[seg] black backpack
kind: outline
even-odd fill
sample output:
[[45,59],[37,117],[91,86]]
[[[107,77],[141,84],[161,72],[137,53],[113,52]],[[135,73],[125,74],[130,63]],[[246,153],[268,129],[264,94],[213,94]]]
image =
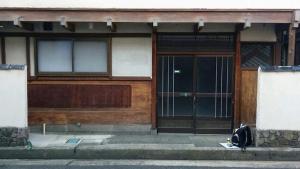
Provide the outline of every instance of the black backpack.
[[247,149],[246,148],[246,146],[248,146],[252,144],[252,139],[251,130],[249,126],[241,124],[240,128],[237,129],[233,134],[231,139],[232,145],[239,147],[243,150]]

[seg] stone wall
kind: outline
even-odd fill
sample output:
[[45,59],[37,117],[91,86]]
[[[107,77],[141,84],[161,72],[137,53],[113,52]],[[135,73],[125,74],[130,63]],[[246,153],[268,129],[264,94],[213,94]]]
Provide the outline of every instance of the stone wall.
[[0,128],[0,147],[3,146],[7,147],[8,146],[24,146],[27,144],[28,134],[28,129],[26,128],[19,128],[8,127],[4,128]]
[[256,146],[263,147],[300,147],[300,131],[282,130],[257,130],[256,133]]

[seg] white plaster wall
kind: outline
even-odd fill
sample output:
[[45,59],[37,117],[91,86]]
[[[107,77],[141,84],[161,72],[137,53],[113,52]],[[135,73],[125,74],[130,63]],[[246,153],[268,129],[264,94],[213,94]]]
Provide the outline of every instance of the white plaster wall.
[[264,42],[276,42],[276,38],[275,25],[273,24],[252,24],[250,28],[245,30],[241,31],[241,41],[252,42],[254,41],[259,42],[259,41]]
[[117,32],[124,33],[152,33],[152,28],[150,23],[150,25],[146,23],[117,23],[116,26],[117,28]]
[[22,128],[27,127],[27,83],[27,73],[26,69],[24,70],[0,70],[0,118],[0,127],[17,127]]
[[79,33],[110,33],[108,29],[107,28],[106,23],[93,23],[93,29],[90,29],[88,24],[90,23],[75,23],[75,31]]
[[134,76],[147,77],[151,77],[152,73],[152,40],[149,36],[149,38],[112,38],[112,75],[115,76]]
[[157,31],[160,32],[193,32],[194,30],[193,24],[191,23],[159,23],[158,26]]
[[60,23],[56,22],[53,22],[53,30],[51,31],[44,31],[43,28],[43,23],[41,22],[38,22],[34,23],[34,31],[37,32],[59,32],[66,33],[70,31],[66,29],[61,26]]
[[300,108],[299,104],[300,90],[300,72],[261,72],[259,69],[258,74],[257,99],[257,107],[256,128],[260,130],[300,130]]
[[[158,27],[157,31],[160,32],[194,32],[194,24],[192,23],[162,23],[158,25]],[[235,24],[216,23],[206,23],[202,30],[199,32],[234,32],[235,30]]]
[[235,24],[221,23],[207,23],[200,32],[235,32]]
[[64,0],[66,1],[60,0],[0,0],[1,7],[10,7],[33,8],[82,8],[103,9],[107,8],[116,9],[180,9],[178,8],[185,9],[299,9],[300,5],[299,0],[284,0],[286,1],[278,0],[243,0],[241,3],[241,0],[205,0],[172,0],[171,2],[166,0],[153,0],[149,1],[137,0]]
[[24,29],[17,27],[13,25],[13,22],[1,22],[0,25],[1,25],[0,30],[2,32],[30,32],[28,31],[27,31]]
[[[107,27],[105,23],[93,23],[93,28],[89,28],[89,22],[78,22],[73,24],[75,24],[75,32],[78,33],[152,33],[152,26],[147,23],[113,23],[116,24],[117,31],[115,32],[110,32]],[[65,33],[70,33],[70,31],[65,29],[61,26],[60,27],[59,23],[53,22],[53,30],[51,31],[44,31],[43,28],[43,23],[41,22],[38,22],[34,23],[34,32],[38,32]],[[0,25],[3,27],[0,27],[0,31],[3,32],[29,32],[27,30],[13,26],[11,22],[1,22]]]
[[[152,33],[152,27],[146,23],[115,23],[116,25],[117,31],[112,33]],[[93,29],[89,28],[89,23],[76,23],[75,26],[76,27],[75,31],[78,33],[111,33],[107,28],[106,23],[93,23]]]
[[26,41],[25,37],[6,37],[5,40],[5,45],[6,59],[6,63],[9,64],[26,64]]

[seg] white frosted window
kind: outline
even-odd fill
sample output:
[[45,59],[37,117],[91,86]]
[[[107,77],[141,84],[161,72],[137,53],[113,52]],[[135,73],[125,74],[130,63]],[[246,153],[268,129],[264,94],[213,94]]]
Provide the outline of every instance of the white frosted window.
[[72,72],[72,41],[65,40],[53,41],[55,40],[51,41],[41,40],[43,41],[38,41],[38,68],[39,72]]
[[134,38],[127,38],[121,37],[123,38],[112,38],[112,76],[130,76],[147,77],[151,77],[152,73],[152,42],[151,38],[140,38],[142,37]]
[[77,72],[107,72],[107,43],[104,41],[75,41],[74,44],[74,71]]
[[5,45],[6,59],[6,63],[9,64],[26,64],[26,38],[22,37],[6,37],[5,40]]

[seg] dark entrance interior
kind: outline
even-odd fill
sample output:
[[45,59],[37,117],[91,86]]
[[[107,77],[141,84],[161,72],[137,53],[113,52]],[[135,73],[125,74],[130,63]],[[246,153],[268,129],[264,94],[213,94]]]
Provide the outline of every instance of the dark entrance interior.
[[231,132],[232,126],[232,112],[233,58],[234,43],[232,35],[217,35],[213,34],[203,35],[162,35],[158,35],[158,56],[157,91],[157,102],[158,132],[179,132],[202,133],[227,133]]

